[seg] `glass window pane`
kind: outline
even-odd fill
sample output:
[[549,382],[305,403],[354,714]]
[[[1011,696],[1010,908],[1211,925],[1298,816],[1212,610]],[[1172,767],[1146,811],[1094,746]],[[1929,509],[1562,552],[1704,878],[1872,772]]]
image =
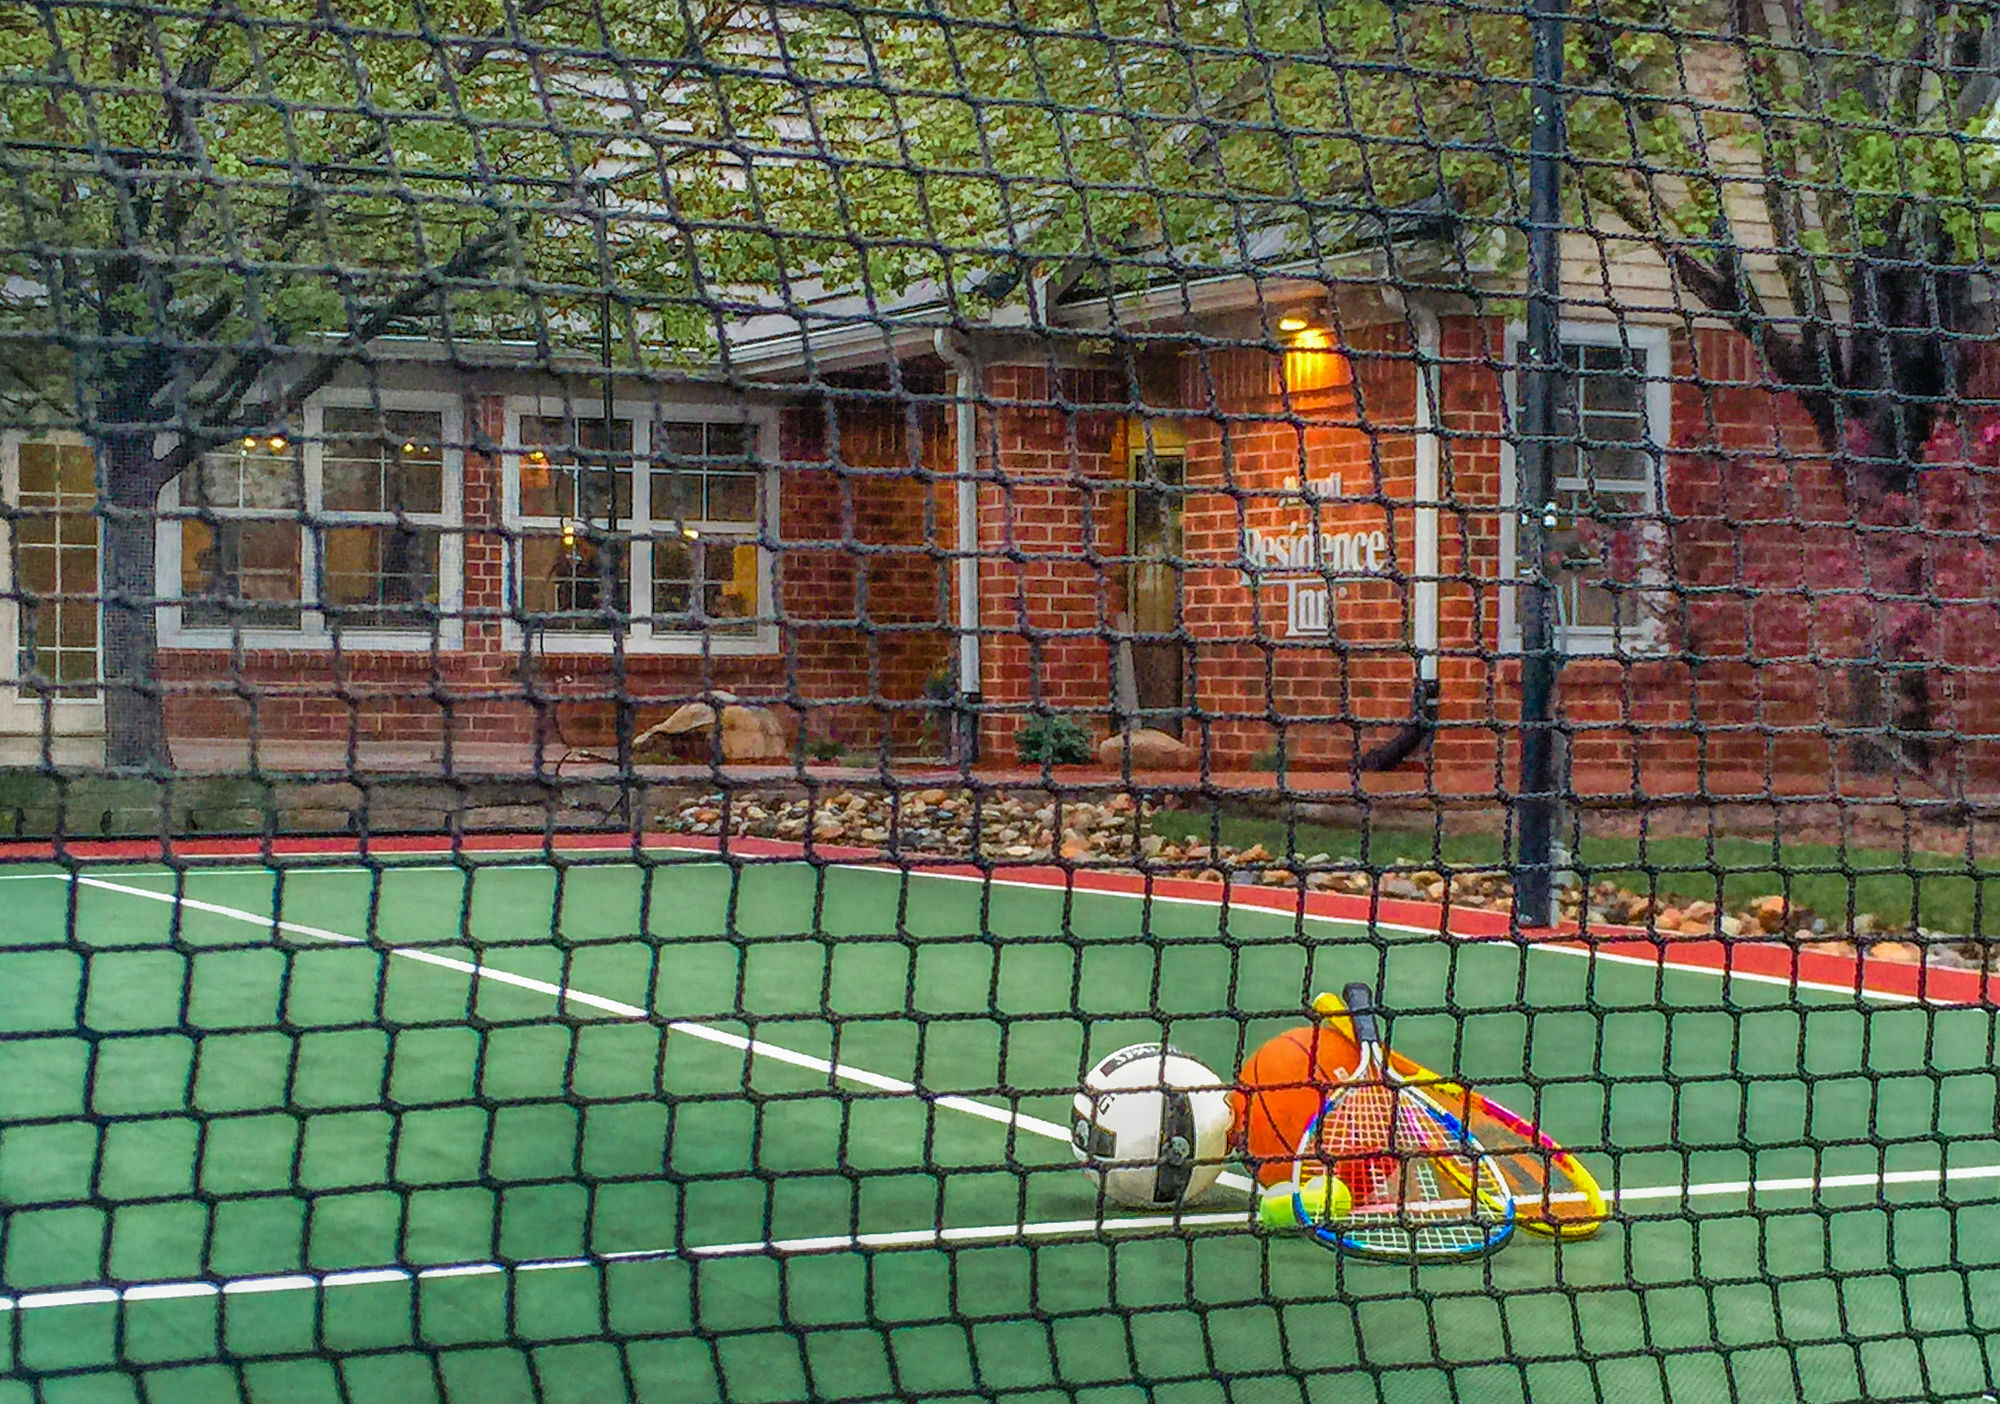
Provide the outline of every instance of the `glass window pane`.
[[671,616],[680,624],[692,612],[693,586],[696,569],[696,551],[692,543],[680,538],[657,540],[653,543],[652,612],[659,616]]
[[377,444],[360,441],[330,441],[325,447],[322,463],[323,504],[327,510],[378,512],[384,510],[383,465]]
[[56,610],[58,621],[55,636],[61,647],[68,650],[81,650],[94,654],[97,644],[96,602],[94,592],[70,591],[59,603]]
[[62,691],[69,696],[95,695],[98,668],[94,643],[90,648],[62,648],[55,656],[54,681],[62,685]]
[[702,474],[696,469],[656,469],[651,473],[651,520],[657,524],[680,524],[703,521]]
[[[524,416],[520,422],[520,438],[523,445],[567,450],[561,456],[566,462],[578,458],[578,448],[602,463],[605,449],[604,421],[600,415],[579,415],[573,419],[563,416]],[[633,441],[631,419],[621,418],[613,421],[612,448],[620,454],[630,455]]]
[[[1636,414],[1643,410],[1643,371],[1634,368],[1621,350],[1609,348],[1591,348],[1601,354],[1587,359],[1580,379],[1580,398],[1587,410]],[[1642,368],[1645,360],[1643,353],[1635,353]]]
[[[538,456],[539,451],[530,451],[520,463],[520,512],[525,516],[580,519],[601,523],[606,522],[608,493],[602,466],[566,464]],[[629,464],[619,470],[616,480],[616,513],[621,524],[631,520],[632,473]]]
[[1601,412],[1594,409],[1584,415],[1581,430],[1582,438],[1595,443],[1612,443],[1643,442],[1646,437],[1646,425],[1643,415]]
[[703,425],[698,422],[666,422],[656,426],[654,448],[655,456],[692,459],[702,456],[708,444]]
[[706,520],[713,522],[754,523],[758,520],[758,475],[751,473],[721,473],[709,473],[707,480]]
[[1562,623],[1571,628],[1611,629],[1614,625],[1627,630],[1637,627],[1639,592],[1629,587],[1640,583],[1644,572],[1642,541],[1646,524],[1630,518],[1621,521],[1576,514],[1565,519],[1558,529],[1547,534],[1551,578],[1558,587]]
[[323,534],[321,551],[325,578],[322,597],[330,628],[427,628],[438,603],[438,567],[441,532],[385,526],[331,529]]
[[295,522],[272,522],[227,518],[211,522],[185,521],[182,527],[183,626],[193,628],[239,627],[296,629],[301,622],[300,526]]
[[749,437],[748,426],[740,423],[721,422],[708,424],[706,451],[711,458],[728,460],[747,458],[749,451]]
[[96,592],[97,554],[94,544],[86,545],[65,544],[56,554],[57,570],[56,578],[52,583],[54,592],[63,596],[83,597]]
[[65,444],[59,448],[59,492],[63,498],[96,501],[96,490],[94,468],[94,455],[88,446],[80,444]]
[[[607,490],[603,468],[586,470],[583,486],[583,496],[586,506],[586,514],[593,520],[604,520],[605,514]],[[621,523],[629,523],[632,517],[633,468],[629,462],[618,466],[614,481],[616,518]]]
[[568,466],[557,464],[549,454],[539,449],[531,449],[521,456],[518,467],[520,512],[525,516],[554,517],[576,515],[576,476]]
[[285,437],[273,436],[265,438],[245,438],[205,456],[196,471],[186,475],[190,482],[189,507],[225,509],[238,508],[271,511],[298,510],[303,502],[301,471],[295,449]]
[[391,410],[379,414],[371,408],[329,407],[323,417],[322,491],[325,508],[336,511],[438,513],[443,507],[443,415],[432,411]]
[[733,630],[753,627],[758,610],[758,547],[749,543],[703,540],[703,549],[706,583],[703,606],[712,628]]
[[1182,554],[1182,494],[1176,490],[1183,480],[1185,460],[1183,455],[1143,453],[1133,460],[1133,473],[1137,487],[1132,496],[1128,540],[1134,555],[1154,560],[1178,557]]
[[[519,605],[530,629],[564,632],[603,632],[613,625],[605,613],[597,543],[580,537],[566,538],[562,533],[535,533],[520,540],[517,588]],[[613,590],[612,610],[622,609],[624,592],[622,580]]]
[[1601,490],[1631,492],[1643,489],[1651,477],[1651,455],[1642,449],[1615,449],[1601,446],[1579,450],[1579,476],[1586,475]]
[[604,427],[602,419],[576,421],[573,425],[554,417],[525,417],[521,422],[521,440],[527,451],[516,456],[521,515],[558,518],[571,517],[603,522],[614,510],[620,521],[630,521],[632,493],[631,420],[614,421],[613,454],[608,457],[604,448]]
[[18,453],[19,490],[23,499],[54,495],[57,486],[59,457],[57,445],[45,442],[21,443]]
[[19,450],[21,516],[14,522],[15,578],[20,597],[17,666],[22,676],[56,686],[57,695],[91,696],[98,668],[98,520],[89,510],[96,500],[91,453],[85,445],[24,442]]

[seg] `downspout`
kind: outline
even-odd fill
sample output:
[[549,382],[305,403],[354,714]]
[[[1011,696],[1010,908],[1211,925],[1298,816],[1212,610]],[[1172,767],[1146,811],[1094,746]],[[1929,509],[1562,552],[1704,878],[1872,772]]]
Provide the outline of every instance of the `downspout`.
[[1360,759],[1360,768],[1368,771],[1393,769],[1434,738],[1439,704],[1439,614],[1441,459],[1440,415],[1436,392],[1441,339],[1437,315],[1430,306],[1412,301],[1408,310],[1415,336],[1415,459],[1412,617],[1412,648],[1418,662],[1411,717],[1392,737]]
[[968,764],[979,759],[979,710],[982,700],[978,572],[979,540],[976,470],[976,401],[979,383],[975,363],[956,346],[947,328],[936,328],[932,342],[939,357],[952,369],[955,416],[956,541],[955,550],[957,589],[957,706],[959,710],[959,761]]

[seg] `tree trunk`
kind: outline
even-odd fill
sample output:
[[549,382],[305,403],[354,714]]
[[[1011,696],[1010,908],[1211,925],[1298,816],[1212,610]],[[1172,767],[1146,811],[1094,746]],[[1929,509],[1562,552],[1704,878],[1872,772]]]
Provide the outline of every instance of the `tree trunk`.
[[101,496],[105,758],[108,767],[167,775],[172,769],[158,665],[156,547],[158,468],[148,445],[129,436],[114,436],[99,442]]

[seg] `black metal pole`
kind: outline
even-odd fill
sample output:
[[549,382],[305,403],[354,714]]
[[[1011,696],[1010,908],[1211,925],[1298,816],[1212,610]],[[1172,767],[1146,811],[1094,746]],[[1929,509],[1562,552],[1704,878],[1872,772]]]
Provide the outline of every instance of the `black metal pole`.
[[[621,813],[629,819],[635,723],[623,641],[633,602],[622,588],[628,564],[616,538],[620,522],[617,500],[618,465],[614,431],[615,393],[613,369],[613,310],[607,180],[601,178],[593,183],[604,283],[599,310],[606,526],[599,556],[601,598],[610,601],[615,618],[612,631],[615,699],[614,726]],[[632,468],[636,493],[636,427],[635,423]]]
[[1555,918],[1553,848],[1560,793],[1566,782],[1557,772],[1553,710],[1559,661],[1554,625],[1554,593],[1547,570],[1546,535],[1554,523],[1556,399],[1561,387],[1560,302],[1561,177],[1566,137],[1562,97],[1565,0],[1533,0],[1532,124],[1529,183],[1527,336],[1522,371],[1525,382],[1520,430],[1519,537],[1521,635],[1523,651],[1520,780],[1515,914],[1522,925],[1544,925]]

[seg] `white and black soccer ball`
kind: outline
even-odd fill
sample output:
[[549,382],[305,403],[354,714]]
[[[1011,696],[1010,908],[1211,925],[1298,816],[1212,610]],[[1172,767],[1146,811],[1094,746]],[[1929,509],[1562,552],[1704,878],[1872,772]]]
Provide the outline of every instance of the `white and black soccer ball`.
[[1073,1107],[1072,1148],[1083,1169],[1113,1203],[1142,1208],[1168,1207],[1198,1198],[1213,1185],[1222,1167],[1231,1120],[1227,1088],[1211,1070],[1168,1044],[1153,1043],[1128,1046],[1103,1059],[1087,1073]]

